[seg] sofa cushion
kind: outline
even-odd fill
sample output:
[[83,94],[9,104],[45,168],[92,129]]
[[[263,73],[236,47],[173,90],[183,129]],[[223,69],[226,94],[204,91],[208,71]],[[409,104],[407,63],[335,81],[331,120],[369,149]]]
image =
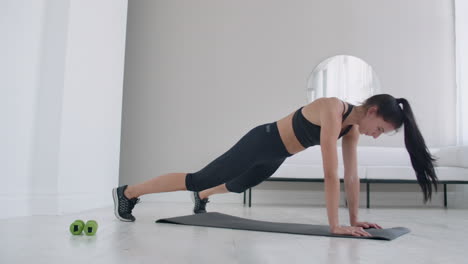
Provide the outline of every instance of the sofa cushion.
[[[412,167],[409,155],[405,148],[373,147],[364,146],[358,148],[358,174],[361,179],[396,180],[416,180],[415,172]],[[316,146],[307,149],[288,158],[284,162],[271,177],[294,178],[304,178],[323,179],[324,175],[320,146]],[[440,181],[468,181],[468,146],[456,147],[432,148],[428,149],[437,159],[436,167],[435,169]],[[339,164],[338,173],[341,180],[344,175],[343,161],[342,156],[342,149],[338,146],[338,158]]]
[[415,172],[412,167],[406,166],[371,166],[366,168],[366,179],[389,180],[416,180]]
[[458,162],[459,160],[458,166],[461,167],[468,168],[468,146],[460,146],[458,152],[458,158],[459,156]]
[[468,146],[451,146],[447,147],[441,148],[436,152],[432,154],[438,159],[436,160],[437,166],[444,167],[461,167],[468,168]]
[[376,147],[358,147],[358,164],[364,166],[411,166],[411,163],[409,155],[406,149],[404,148]]
[[[358,147],[357,151],[358,159],[358,164],[364,166],[374,165],[377,166],[391,165],[398,166],[411,166],[409,155],[405,148],[376,147],[369,147],[365,146],[363,147]],[[290,157],[285,160],[285,164],[294,164],[317,165],[323,165],[320,145],[309,148]],[[339,164],[343,164],[342,147],[337,147],[338,155],[338,160]]]
[[436,152],[434,153],[433,154],[436,159],[436,166],[443,166],[447,167],[458,166],[459,162],[458,153],[458,149],[455,147],[445,147],[440,149]]
[[456,167],[436,167],[435,169],[438,177],[441,182],[443,180],[448,181],[468,181],[468,168]]
[[[412,167],[401,167],[381,166],[376,167],[369,167],[365,170],[367,171],[366,177],[367,179],[392,180],[417,180],[416,175]],[[468,169],[464,168],[456,167],[436,167],[435,170],[439,181],[468,181]]]
[[[273,178],[277,177],[284,178],[295,178],[304,179],[308,178],[319,179],[324,179],[324,171],[322,165],[315,165],[293,164],[283,164],[278,169],[271,177]],[[361,179],[365,178],[366,173],[364,167],[358,166],[358,174]],[[342,180],[344,176],[344,168],[340,165],[338,168],[338,175]]]

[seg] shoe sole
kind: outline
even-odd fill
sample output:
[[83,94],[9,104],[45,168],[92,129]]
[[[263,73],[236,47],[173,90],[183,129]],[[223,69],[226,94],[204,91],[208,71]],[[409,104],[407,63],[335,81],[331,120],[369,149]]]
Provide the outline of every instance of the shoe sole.
[[[194,205],[194,207],[195,207],[195,197],[194,199],[195,192],[191,192],[191,195],[190,196],[192,201]],[[195,214],[196,214],[195,209],[194,211],[195,208],[193,208],[192,212]]]
[[113,196],[114,204],[114,213],[117,219],[119,219],[121,221],[129,222],[133,222],[132,220],[126,219],[121,217],[118,213],[118,201],[117,188],[114,188],[112,192]]

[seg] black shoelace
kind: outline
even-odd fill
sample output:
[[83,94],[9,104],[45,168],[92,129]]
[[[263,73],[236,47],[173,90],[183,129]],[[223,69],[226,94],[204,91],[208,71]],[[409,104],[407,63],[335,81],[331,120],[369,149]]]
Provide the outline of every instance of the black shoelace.
[[131,213],[131,212],[136,204],[140,202],[140,198],[135,198],[131,199],[127,199],[129,200],[121,199],[120,201],[120,205],[122,209],[123,212],[127,213]]

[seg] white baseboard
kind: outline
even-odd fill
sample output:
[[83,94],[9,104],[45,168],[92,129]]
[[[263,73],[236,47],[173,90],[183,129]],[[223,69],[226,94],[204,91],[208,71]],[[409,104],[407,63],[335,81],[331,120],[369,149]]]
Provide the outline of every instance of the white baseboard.
[[0,203],[5,206],[5,210],[1,210],[4,211],[0,215],[0,219],[5,219],[9,218],[18,217],[29,216],[30,208],[29,202],[30,198],[25,195],[17,195],[4,194],[0,195]]
[[0,203],[5,204],[6,206],[6,213],[0,214],[0,219],[38,215],[60,215],[79,212],[92,209],[100,208],[113,205],[113,203],[111,191],[107,190],[106,193],[90,193],[66,194],[45,194],[23,195],[0,195]]

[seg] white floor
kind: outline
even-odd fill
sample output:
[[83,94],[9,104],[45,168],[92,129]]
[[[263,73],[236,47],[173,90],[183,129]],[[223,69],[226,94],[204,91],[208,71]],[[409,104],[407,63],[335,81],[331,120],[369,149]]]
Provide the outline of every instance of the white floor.
[[[429,209],[407,208],[403,209],[387,208],[361,209],[360,215],[363,220],[376,222],[384,227],[404,226],[410,228],[412,232],[392,241],[383,241],[284,234],[162,224],[155,224],[156,219],[190,214],[192,204],[186,203],[141,202],[133,211],[138,220],[133,223],[120,222],[114,217],[112,207],[89,211],[77,214],[58,216],[34,216],[0,220],[0,263],[110,263],[201,263],[332,263],[342,264],[353,263],[412,263],[468,263],[467,251],[468,233],[468,210],[435,208]],[[237,216],[269,221],[320,224],[327,224],[325,208],[320,207],[255,205],[252,209],[239,204],[217,203],[209,203],[207,209]],[[69,226],[75,219],[97,220],[99,224],[98,234],[93,237],[71,235],[68,230]],[[347,223],[347,209],[340,208],[341,223]]]

